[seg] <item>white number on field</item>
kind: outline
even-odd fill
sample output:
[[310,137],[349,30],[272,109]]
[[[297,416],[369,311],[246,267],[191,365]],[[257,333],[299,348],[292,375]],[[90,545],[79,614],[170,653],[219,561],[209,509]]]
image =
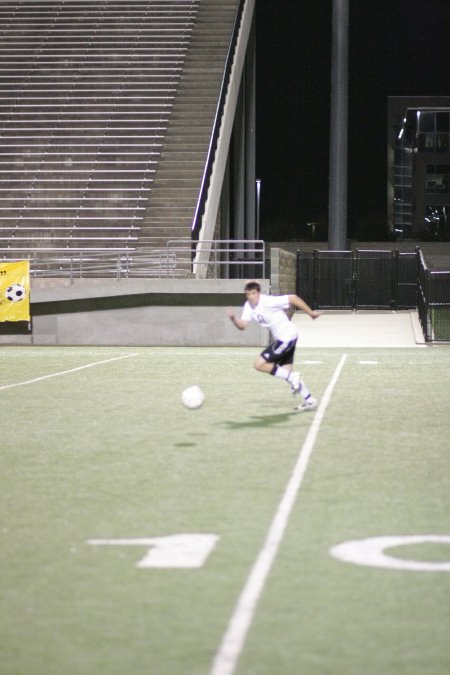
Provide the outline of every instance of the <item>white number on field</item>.
[[401,570],[436,572],[441,571],[450,572],[450,561],[440,562],[432,562],[402,559],[384,554],[385,550],[395,547],[427,543],[450,544],[450,535],[431,535],[391,536],[384,536],[344,542],[331,548],[330,552],[332,556],[342,561],[362,565]]
[[198,568],[202,566],[218,540],[218,536],[213,534],[179,534],[163,537],[119,539],[96,539],[88,540],[88,544],[96,546],[125,546],[144,547],[148,549],[144,557],[136,564],[138,568]]

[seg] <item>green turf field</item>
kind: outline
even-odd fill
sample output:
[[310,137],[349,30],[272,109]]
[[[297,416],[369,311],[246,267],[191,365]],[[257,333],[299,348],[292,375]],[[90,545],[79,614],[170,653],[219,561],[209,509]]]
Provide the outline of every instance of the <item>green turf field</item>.
[[[1,504],[0,675],[226,675],[448,675],[450,669],[450,417],[449,412],[450,350],[447,346],[400,349],[308,349],[297,353],[297,363],[314,394],[323,400],[341,359],[342,366],[326,405],[314,413],[296,414],[287,384],[251,369],[256,348],[112,348],[8,347],[0,348],[1,464]],[[272,563],[257,595],[245,635],[230,667],[220,657],[222,641],[260,553],[298,461],[309,441],[310,456]],[[442,535],[442,541],[400,545],[384,552],[395,559],[431,563],[431,571],[384,568],[344,562],[330,555],[330,548],[350,540],[406,535]],[[211,535],[209,552],[191,568],[197,538],[189,537],[174,558],[174,535]],[[198,383],[207,395],[202,409],[190,412],[179,403],[182,389]],[[146,555],[169,550],[160,567],[138,566]]]

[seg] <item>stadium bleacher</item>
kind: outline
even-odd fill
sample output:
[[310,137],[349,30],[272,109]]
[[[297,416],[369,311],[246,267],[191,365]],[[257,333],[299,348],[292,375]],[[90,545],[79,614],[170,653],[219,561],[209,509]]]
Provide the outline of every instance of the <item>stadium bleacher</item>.
[[0,258],[63,254],[73,250],[122,251],[164,246],[166,240],[189,235],[214,115],[237,0],[100,0],[96,3],[82,0],[5,1],[0,6],[2,36],[0,54]]

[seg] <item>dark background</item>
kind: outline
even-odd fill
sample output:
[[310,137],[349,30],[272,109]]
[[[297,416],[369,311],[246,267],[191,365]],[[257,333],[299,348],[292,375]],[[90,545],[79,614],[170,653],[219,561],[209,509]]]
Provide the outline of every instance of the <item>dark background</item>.
[[[318,239],[327,240],[328,201],[332,0],[256,0],[257,60],[257,177],[261,179],[260,232],[262,238],[271,241],[310,238],[309,222],[318,222]],[[386,225],[387,161],[387,96],[448,95],[450,79],[450,0],[349,0],[348,226],[348,237],[362,241],[386,241],[389,237]]]

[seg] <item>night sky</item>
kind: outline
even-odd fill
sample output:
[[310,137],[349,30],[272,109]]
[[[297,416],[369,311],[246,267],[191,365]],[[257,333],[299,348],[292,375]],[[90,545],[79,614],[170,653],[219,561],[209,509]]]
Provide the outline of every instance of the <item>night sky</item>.
[[[307,222],[319,222],[323,241],[327,239],[328,201],[332,0],[257,0],[257,177],[262,180],[260,216],[261,236],[268,241],[308,238]],[[450,95],[450,0],[349,0],[349,88],[348,237],[361,240],[386,240],[387,122],[387,96]]]

